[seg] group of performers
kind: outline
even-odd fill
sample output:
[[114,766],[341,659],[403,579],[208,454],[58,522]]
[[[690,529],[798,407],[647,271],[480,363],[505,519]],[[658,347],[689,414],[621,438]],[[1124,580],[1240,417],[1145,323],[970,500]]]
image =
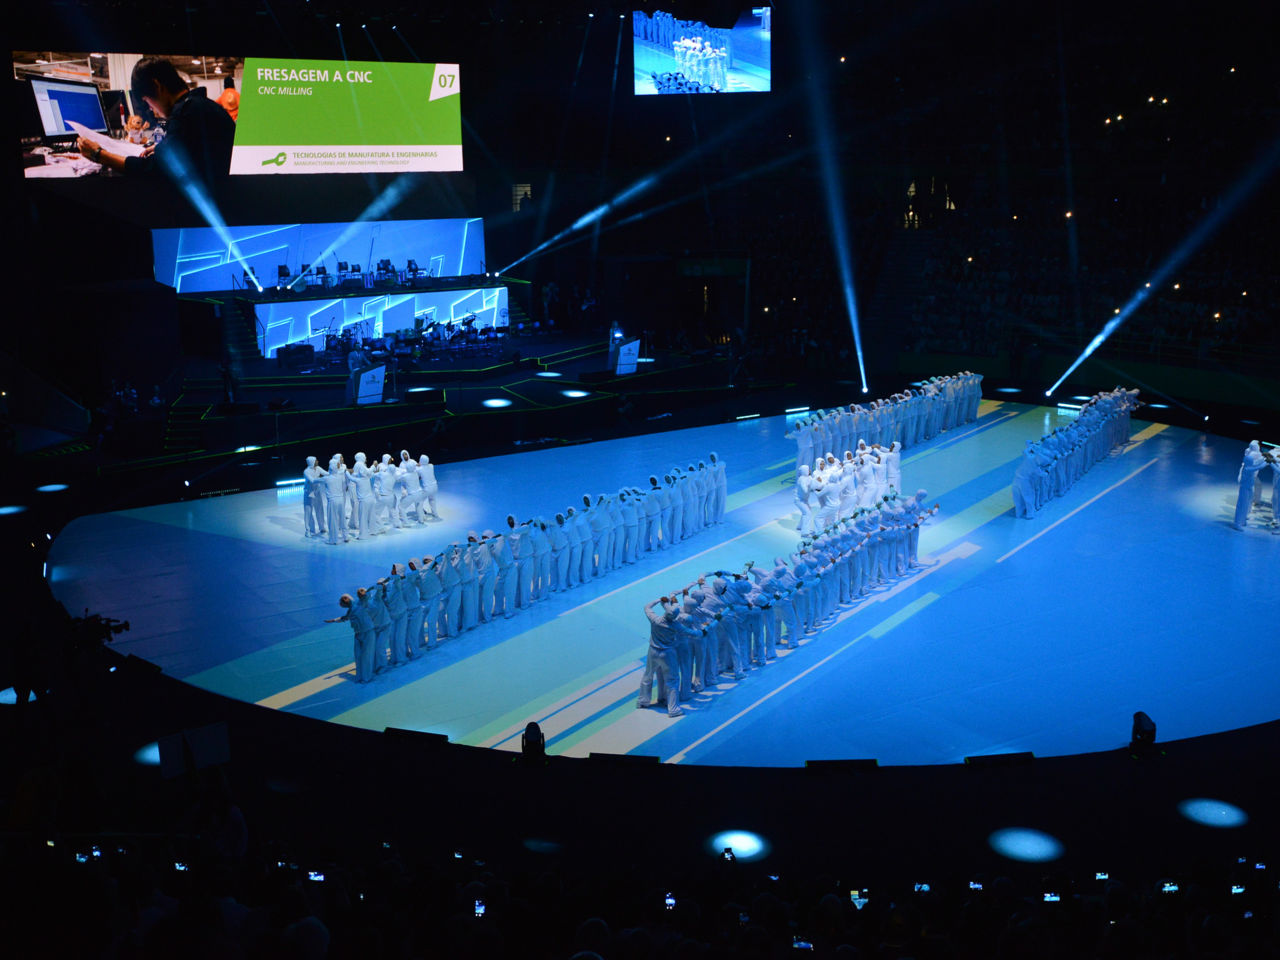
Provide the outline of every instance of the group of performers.
[[[614,495],[583,496],[581,508],[569,507],[549,522],[541,517],[518,522],[514,515],[507,515],[505,532],[471,532],[465,543],[454,542],[443,553],[394,565],[388,576],[339,599],[345,614],[325,622],[349,622],[354,633],[357,682],[368,682],[380,670],[405,663],[445,638],[452,638],[498,618],[511,619],[520,609],[639,561],[641,554],[663,550],[723,520],[727,496],[726,464],[713,451],[708,459],[664,475],[662,484],[652,475],[649,490],[627,486]],[[366,461],[357,453],[357,466],[346,472],[338,456],[316,482],[328,485],[333,477],[354,478]],[[387,503],[387,514],[395,521],[400,507],[408,506],[408,519],[422,503],[408,496]],[[368,469],[373,477],[391,472],[385,461]],[[345,530],[341,513],[329,519],[329,527]],[[387,480],[385,489],[396,490],[396,480]],[[430,514],[436,518],[433,489]],[[364,502],[357,493],[357,514]],[[381,505],[376,496],[369,505]]]
[[901,449],[919,444],[942,432],[976,419],[980,402],[982,375],[965,371],[952,376],[932,377],[915,390],[908,389],[884,399],[814,412],[796,421],[786,437],[797,442],[796,473],[812,464],[823,451],[851,450],[855,440],[861,438],[886,448],[896,441]]
[[1272,516],[1269,524],[1274,534],[1280,534],[1280,456],[1276,455],[1279,448],[1273,446],[1268,450],[1264,451],[1258,441],[1254,440],[1247,446],[1238,476],[1239,489],[1232,527],[1241,531],[1247,526],[1251,511],[1262,503],[1262,488],[1257,482],[1258,473],[1269,466],[1272,472],[1271,505]]
[[720,683],[723,673],[741,681],[748,669],[762,667],[777,655],[776,648],[783,640],[792,649],[877,588],[921,566],[918,557],[919,528],[940,506],[925,506],[926,491],[921,490],[913,497],[886,496],[875,509],[857,509],[852,516],[835,520],[815,536],[803,538],[791,557],[776,557],[771,571],[760,570],[750,561],[741,573],[709,572],[687,586],[652,601],[644,608],[650,623],[650,638],[637,704],[641,708],[651,707],[656,677],[658,702],[665,702],[668,716],[681,716],[680,702],[691,700],[695,693]]
[[308,456],[303,474],[303,505],[305,538],[327,537],[328,544],[346,543],[351,538],[366,540],[392,529],[439,519],[436,503],[438,485],[432,463],[426,453],[414,461],[406,450],[402,450],[400,463],[396,464],[389,453],[382,455],[381,460],[370,466],[364,452],[356,453],[353,465],[348,469],[341,453],[335,454],[326,468],[319,466],[316,456]]
[[1137,399],[1138,390],[1116,389],[1096,394],[1085,403],[1074,420],[1037,441],[1027,441],[1022,460],[1016,469],[1012,485],[1015,517],[1032,518],[1051,499],[1062,495],[1096,463],[1108,456],[1114,447],[1129,442],[1131,412],[1141,404]]
[[652,18],[642,11],[634,11],[634,37],[671,53],[677,64],[676,75],[695,88],[724,92],[728,86],[728,71],[732,61],[731,31],[707,26],[702,22],[681,20],[664,11],[655,11]]
[[856,452],[846,450],[842,460],[830,452],[816,460],[812,471],[806,466],[801,466],[795,485],[794,502],[799,512],[797,528],[802,535],[810,535],[815,528],[824,529],[836,521],[850,518],[856,511],[874,509],[891,496],[897,497],[901,489],[901,444],[896,440],[886,448],[859,440]]

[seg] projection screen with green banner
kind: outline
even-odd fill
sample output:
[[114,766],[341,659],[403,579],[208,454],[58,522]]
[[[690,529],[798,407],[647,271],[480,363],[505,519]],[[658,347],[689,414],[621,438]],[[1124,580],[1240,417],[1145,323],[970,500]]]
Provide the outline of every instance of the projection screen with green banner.
[[231,174],[378,173],[462,171],[459,64],[439,64],[246,58],[244,65],[240,104],[230,170]]

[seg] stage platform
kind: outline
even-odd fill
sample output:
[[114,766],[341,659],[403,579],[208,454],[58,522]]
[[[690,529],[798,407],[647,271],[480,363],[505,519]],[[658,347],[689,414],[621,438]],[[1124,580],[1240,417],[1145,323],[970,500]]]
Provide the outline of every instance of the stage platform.
[[[833,626],[740,681],[698,696],[681,719],[635,706],[647,631],[643,604],[711,569],[767,562],[797,540],[791,497],[794,451],[781,416],[437,466],[442,521],[336,547],[304,538],[300,491],[264,491],[83,517],[66,526],[49,551],[54,594],[73,613],[91,611],[133,622],[114,648],[156,662],[170,675],[224,695],[361,728],[397,727],[445,734],[454,742],[516,751],[525,722],[539,721],[552,754],[632,753],[688,764],[796,766],[809,759],[877,758],[881,764],[951,763],[972,755],[1025,751],[1047,756],[1109,749],[1126,744],[1133,712],[1143,709],[1157,721],[1161,741],[1215,732],[1280,718],[1279,650],[1271,640],[1280,606],[1274,575],[1280,540],[1265,528],[1231,529],[1241,443],[1135,419],[1133,437],[1033,520],[1015,520],[1008,486],[1023,445],[1070,415],[1048,408],[984,400],[978,420],[903,454],[904,487],[925,487],[943,508],[921,535],[921,556],[932,564],[842,613]],[[499,527],[508,512],[548,517],[587,494],[642,484],[650,473],[704,457],[714,449],[728,462],[730,494],[726,521],[673,548],[464,635],[363,686],[354,682],[350,628],[320,622],[339,613],[336,597],[385,573],[392,563],[439,550],[472,530]]]

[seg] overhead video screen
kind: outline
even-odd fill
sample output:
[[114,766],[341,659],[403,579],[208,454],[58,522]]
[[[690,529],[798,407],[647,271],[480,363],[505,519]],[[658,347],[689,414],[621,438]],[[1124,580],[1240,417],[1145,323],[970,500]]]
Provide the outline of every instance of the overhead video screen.
[[230,173],[235,174],[426,172],[463,170],[458,64],[286,60],[249,58],[245,61],[243,86]]
[[459,69],[457,64],[298,60],[208,56],[75,53],[53,62],[34,54],[13,53],[15,73],[24,83],[16,130],[25,150],[24,169],[26,177],[140,176],[161,169],[178,176],[191,171],[203,179],[232,175],[436,172],[463,170]]
[[732,26],[712,26],[700,21],[686,20],[666,11],[633,11],[634,91],[637,95],[694,94],[770,92],[771,86],[772,7],[762,6],[743,11]]

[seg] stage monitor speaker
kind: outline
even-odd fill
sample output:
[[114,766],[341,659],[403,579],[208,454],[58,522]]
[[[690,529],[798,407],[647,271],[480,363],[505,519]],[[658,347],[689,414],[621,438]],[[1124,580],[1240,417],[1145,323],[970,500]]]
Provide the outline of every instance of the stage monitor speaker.
[[1034,760],[1034,754],[1028,751],[1012,753],[989,755],[966,756],[964,760],[965,766],[982,767],[1006,767],[1028,765]]
[[407,402],[419,404],[441,404],[445,402],[444,389],[429,387],[415,387],[406,391],[405,398]]

